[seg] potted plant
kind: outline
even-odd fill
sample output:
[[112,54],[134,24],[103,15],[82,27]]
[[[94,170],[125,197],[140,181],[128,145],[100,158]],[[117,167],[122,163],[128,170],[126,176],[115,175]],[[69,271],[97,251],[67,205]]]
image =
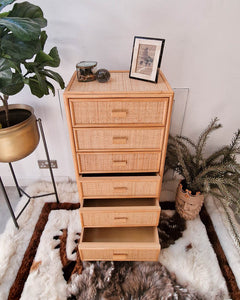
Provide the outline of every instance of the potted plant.
[[198,139],[197,143],[184,136],[170,136],[167,149],[166,160],[166,170],[171,169],[177,172],[183,179],[178,186],[176,196],[176,209],[181,216],[188,220],[192,220],[199,214],[205,195],[212,195],[220,200],[226,212],[228,207],[233,204],[238,214],[240,211],[240,164],[237,164],[236,155],[240,153],[239,140],[240,142],[240,128],[235,134],[230,145],[224,146],[207,156],[204,154],[207,140],[210,134],[221,127],[216,117],[201,134]]
[[[51,70],[51,67],[58,67],[60,63],[60,59],[58,53],[57,48],[53,47],[48,54],[44,52],[44,48],[47,37],[47,33],[41,29],[47,26],[47,21],[44,17],[41,8],[28,2],[16,3],[9,11],[0,13],[0,98],[4,104],[0,109],[0,162],[11,162],[23,158],[32,152],[37,146],[39,139],[39,134],[35,116],[32,107],[25,105],[8,105],[9,96],[19,93],[25,85],[28,85],[32,94],[40,98],[49,94],[50,90],[55,96],[55,87],[49,80],[56,81],[64,89],[64,82],[62,78],[58,73]],[[0,12],[8,5],[12,4],[16,0],[0,0]]]

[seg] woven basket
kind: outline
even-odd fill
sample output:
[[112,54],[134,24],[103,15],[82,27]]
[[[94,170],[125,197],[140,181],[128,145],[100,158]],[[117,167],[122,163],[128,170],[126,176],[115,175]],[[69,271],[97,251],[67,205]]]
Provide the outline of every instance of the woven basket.
[[182,182],[180,182],[177,189],[176,197],[175,202],[176,200],[176,209],[180,216],[186,220],[192,220],[196,218],[198,216],[204,201],[204,195],[203,195],[199,192],[198,192],[194,195],[193,196],[191,191],[187,189],[183,191],[183,187]]

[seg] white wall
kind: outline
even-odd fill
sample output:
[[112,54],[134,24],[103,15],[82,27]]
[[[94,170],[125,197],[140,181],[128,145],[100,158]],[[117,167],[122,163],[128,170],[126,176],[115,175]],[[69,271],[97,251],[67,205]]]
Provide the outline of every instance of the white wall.
[[[48,21],[47,33],[49,37],[47,47],[57,46],[61,57],[61,65],[58,70],[64,78],[67,83],[75,69],[76,63],[82,60],[98,60],[98,67],[104,67],[108,69],[129,70],[134,35],[154,37],[166,39],[165,48],[161,67],[172,87],[176,88],[189,87],[189,99],[182,133],[194,138],[209,122],[213,117],[218,116],[224,126],[209,142],[212,149],[231,140],[233,132],[239,127],[240,98],[238,94],[240,82],[240,48],[239,33],[240,21],[239,17],[240,5],[239,0],[149,0],[123,0],[119,1],[107,0],[66,0],[38,0],[33,2],[41,7]],[[27,88],[17,96],[12,97],[11,103],[22,102],[34,106],[37,116],[42,118],[48,143],[51,158],[58,160],[59,167],[54,173],[57,179],[74,178],[73,166],[65,121],[62,117],[58,97],[49,96],[42,99],[33,98]],[[14,163],[17,175],[23,183],[48,176],[47,170],[38,170],[36,159],[45,159],[43,150],[40,145],[35,152],[25,159]],[[7,164],[0,164],[0,174],[7,184],[11,184],[11,179]],[[62,105],[62,91],[59,98]]]

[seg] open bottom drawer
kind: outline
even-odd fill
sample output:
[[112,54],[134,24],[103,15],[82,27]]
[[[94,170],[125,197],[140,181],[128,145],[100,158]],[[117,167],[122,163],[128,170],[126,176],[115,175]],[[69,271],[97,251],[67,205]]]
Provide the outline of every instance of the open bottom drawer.
[[82,227],[99,227],[138,226],[157,226],[159,221],[160,212],[160,208],[158,199],[154,198],[124,198],[122,199],[84,199],[82,207],[80,209],[80,214],[82,225]]
[[93,260],[120,261],[157,261],[160,251],[160,246],[156,227],[113,227],[111,228],[84,228],[81,237],[79,248],[80,255],[82,260],[95,261]]

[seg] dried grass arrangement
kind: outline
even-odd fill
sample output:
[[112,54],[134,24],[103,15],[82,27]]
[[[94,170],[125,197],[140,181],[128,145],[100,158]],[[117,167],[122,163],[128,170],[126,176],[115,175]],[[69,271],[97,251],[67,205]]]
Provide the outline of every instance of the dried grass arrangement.
[[[228,216],[230,223],[232,223],[231,218],[228,212],[228,207],[234,207],[235,213],[239,215],[240,213],[240,165],[237,161],[236,157],[240,152],[240,148],[239,144],[240,140],[240,129],[235,133],[230,144],[221,147],[207,157],[205,155],[207,140],[212,132],[222,127],[217,117],[210,122],[210,123],[206,129],[201,133],[196,143],[187,137],[183,136],[170,136],[169,139],[166,158],[166,168],[165,172],[170,169],[173,170],[183,177],[185,184],[185,189],[189,190],[194,194],[200,192],[205,195],[212,195],[219,199]],[[235,238],[238,238],[238,243],[240,246],[240,241],[235,231]]]

